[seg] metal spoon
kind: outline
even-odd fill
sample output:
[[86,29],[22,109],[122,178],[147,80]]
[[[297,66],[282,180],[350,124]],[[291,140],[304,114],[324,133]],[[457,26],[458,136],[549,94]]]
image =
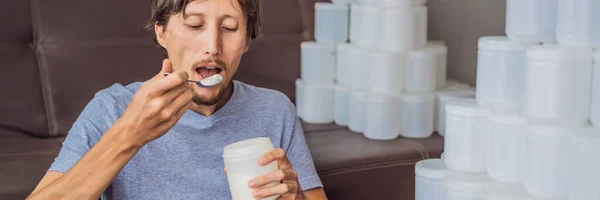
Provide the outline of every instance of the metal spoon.
[[[200,87],[207,88],[213,87],[219,84],[223,81],[223,79],[222,75],[218,74],[215,74],[215,75],[202,79],[204,80],[199,81],[187,80],[188,82],[192,82],[196,83],[196,85]],[[169,73],[165,73],[164,76],[170,75],[169,74]]]

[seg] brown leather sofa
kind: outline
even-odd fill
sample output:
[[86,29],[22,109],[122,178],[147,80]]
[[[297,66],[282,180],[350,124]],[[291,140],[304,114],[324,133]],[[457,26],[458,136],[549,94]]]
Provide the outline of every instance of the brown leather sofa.
[[[149,1],[103,0],[99,1],[54,0],[50,1],[34,0],[29,1],[15,0],[4,2],[0,9],[0,19],[4,19],[0,35],[0,62],[3,76],[0,81],[0,199],[24,199],[33,189],[55,157],[67,132],[77,116],[97,91],[118,82],[123,84],[144,80],[158,71],[163,57],[161,50],[153,45],[150,33],[141,31],[141,27],[149,15]],[[314,159],[329,199],[414,199],[414,163],[420,160],[439,156],[443,148],[443,140],[438,136],[419,140],[402,138],[391,141],[374,141],[365,139],[362,135],[332,124],[317,125],[303,124]],[[279,90],[294,100],[294,80],[300,76],[300,42],[312,40],[314,0],[266,0],[264,6],[264,35],[254,42],[249,52],[245,54],[236,79],[255,85]]]

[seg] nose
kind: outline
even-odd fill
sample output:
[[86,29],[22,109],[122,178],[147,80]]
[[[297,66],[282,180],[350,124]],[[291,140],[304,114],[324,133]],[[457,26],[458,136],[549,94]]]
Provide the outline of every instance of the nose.
[[204,35],[204,46],[203,44],[204,48],[203,50],[205,55],[208,55],[212,57],[218,56],[221,52],[221,36],[220,29],[218,26],[216,27],[206,31]]

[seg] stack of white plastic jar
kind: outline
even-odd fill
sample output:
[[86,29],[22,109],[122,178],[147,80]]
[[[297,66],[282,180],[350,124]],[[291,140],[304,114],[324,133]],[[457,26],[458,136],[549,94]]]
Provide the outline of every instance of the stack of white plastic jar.
[[451,100],[445,106],[445,141],[443,161],[439,159],[432,159],[419,162],[416,166],[417,199],[421,199],[423,191],[430,191],[442,185],[446,186],[446,196],[431,199],[557,199],[583,200],[600,199],[600,89],[600,0],[507,0],[506,31],[507,36],[488,36],[479,38],[476,99]]
[[473,97],[475,92],[468,85],[446,80],[446,62],[448,49],[443,41],[427,41],[427,9],[425,0],[335,0],[331,3],[315,3],[315,40],[301,43],[301,78],[296,81],[297,90],[296,99],[298,114],[305,122],[318,124],[334,122],[339,125],[346,126],[352,131],[363,134],[367,138],[375,140],[391,140],[400,136],[410,138],[429,138],[443,120],[437,119],[444,114],[440,112],[440,103],[456,97]]

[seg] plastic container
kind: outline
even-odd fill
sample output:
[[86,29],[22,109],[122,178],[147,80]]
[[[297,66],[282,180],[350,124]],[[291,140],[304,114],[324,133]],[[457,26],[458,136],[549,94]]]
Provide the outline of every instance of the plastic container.
[[365,118],[366,110],[366,103],[367,93],[360,91],[351,91],[350,96],[349,106],[348,127],[351,131],[359,133],[363,133],[365,124],[366,116]]
[[438,58],[437,61],[438,70],[437,71],[437,82],[436,84],[438,88],[443,88],[446,84],[447,74],[447,59],[448,47],[442,42],[436,41],[438,42],[434,41],[432,42],[428,42],[425,47],[425,48],[429,48],[433,49],[436,53]]
[[326,42],[343,43],[347,42],[348,38],[349,6],[346,4],[338,4],[326,2],[318,2],[314,4],[315,14],[315,40],[319,42]]
[[439,68],[438,63],[438,56],[437,52],[430,48],[425,48],[419,50],[413,51],[408,53],[408,60],[406,68],[404,75],[404,91],[411,93],[431,93],[435,91],[437,87],[437,73]]
[[335,103],[335,91],[334,84],[310,84],[306,83],[304,86],[303,102],[304,104],[303,117],[303,121],[307,123],[316,124],[320,124],[331,123],[334,121]]
[[505,31],[509,38],[514,41],[530,43],[533,42],[556,42],[556,36],[557,0],[507,0],[506,11],[506,27]]
[[521,184],[513,183],[509,183],[494,181],[490,181],[487,185],[486,189],[484,191],[483,200],[525,200],[531,197],[525,190]]
[[398,52],[404,52],[416,49],[415,40],[415,34],[424,34],[422,33],[416,33],[416,11],[417,7],[387,7],[382,9],[381,18],[382,22],[381,31],[381,40],[386,42],[381,42],[381,49],[385,51]]
[[368,91],[368,83],[371,71],[372,62],[371,60],[372,56],[369,55],[369,51],[357,46],[353,46],[348,50],[349,60],[348,59],[349,66],[349,85],[352,90],[361,91]]
[[304,102],[304,96],[303,98],[304,90],[304,83],[301,79],[297,79],[295,82],[295,105],[297,113],[297,115],[299,118],[303,118]]
[[[241,200],[254,199],[252,195],[252,190],[248,186],[248,182],[252,179],[269,173],[278,170],[277,162],[273,162],[264,166],[261,166],[257,164],[258,159],[266,153],[274,149],[270,139],[266,137],[261,137],[241,141],[228,145],[223,150],[223,155],[224,165],[227,171],[226,175],[229,183],[232,200]],[[262,199],[265,200],[276,200],[280,195],[275,195]],[[273,187],[281,183],[273,182],[264,187]]]
[[337,125],[343,126],[347,126],[348,124],[349,109],[350,107],[349,103],[350,99],[350,91],[349,87],[344,85],[339,84],[335,86],[335,113],[334,120]]
[[599,128],[600,128],[600,50],[597,49],[594,54],[594,65],[593,86],[591,110],[591,120],[593,125]]
[[559,44],[567,46],[590,47],[600,48],[600,19],[600,11],[600,1],[594,0],[558,0],[558,8],[557,12],[558,16],[557,21],[557,39]]
[[399,136],[401,127],[399,122],[401,115],[401,107],[400,98],[396,96],[386,95],[369,95],[366,100],[364,134],[365,137],[372,140],[391,140],[396,138]]
[[527,135],[527,121],[523,114],[517,112],[513,112],[505,110],[492,110],[488,118],[488,133],[487,154],[486,156],[487,160],[486,165],[489,176],[496,180],[504,182],[517,183],[521,183],[523,169],[526,157],[525,158]]
[[486,173],[472,173],[456,171],[450,171],[447,176],[445,183],[447,191],[447,200],[481,200],[484,192],[490,179]]
[[524,102],[526,62],[527,58],[526,53],[527,45],[509,40],[507,37],[501,36],[480,37],[478,47],[477,84],[477,101],[482,105],[503,109],[510,109],[522,111]]
[[[368,84],[369,92],[371,93],[395,95],[401,95],[402,93],[404,81],[404,70],[406,66],[406,53],[397,53],[380,51],[372,54],[370,54],[372,62],[368,66],[361,66],[371,71]],[[355,82],[360,82],[361,78],[354,78]],[[359,84],[365,84],[364,82]]]
[[600,184],[600,159],[600,129],[594,128],[588,126],[577,131],[575,135],[572,138],[572,142],[571,146],[573,159],[570,171],[571,172],[569,185],[570,185],[569,199],[600,199],[600,191],[598,187]]
[[349,20],[350,18],[349,25],[349,42],[352,43],[356,43],[359,41],[360,33],[361,11],[362,11],[360,6],[358,5],[360,4],[351,4],[350,7],[350,15]]
[[471,89],[459,89],[455,90],[448,90],[437,92],[435,93],[434,112],[435,117],[434,120],[434,128],[441,136],[445,136],[446,114],[446,105],[450,100],[459,99],[470,99],[475,98],[475,91]]
[[469,84],[459,82],[455,80],[447,80],[445,86],[439,89],[439,91],[444,91],[457,90],[474,89],[476,88],[471,88]]
[[592,78],[592,49],[582,48],[572,48],[549,44],[550,45],[534,46],[529,48],[527,52],[526,93],[526,102],[525,109],[528,119],[535,123],[539,123],[552,124],[566,126],[581,126],[589,121]]
[[335,4],[355,4],[359,3],[359,0],[332,0],[331,2]]
[[335,72],[336,49],[336,45],[333,43],[319,43],[312,41],[308,42],[301,42],[301,78],[305,83],[312,84],[330,84],[334,83],[336,71]]
[[353,46],[352,44],[338,44],[337,46],[336,57],[336,83],[347,85],[349,85],[351,80],[350,77],[350,65],[349,61],[350,61],[349,53],[348,53]]
[[446,200],[446,192],[445,179],[449,171],[444,164],[443,160],[439,159],[428,159],[419,161],[415,165],[415,200]]
[[449,101],[446,105],[446,131],[444,141],[444,146],[445,162],[448,168],[459,171],[470,172],[486,172],[486,150],[488,135],[488,126],[487,122],[488,110],[478,105],[475,99],[456,99]]
[[556,127],[541,125],[531,125],[528,129],[529,133],[527,146],[525,167],[523,179],[523,184],[526,190],[533,196],[545,198],[565,198],[568,196],[569,180],[569,161],[570,153],[568,149],[568,143],[569,136],[573,134],[572,130]]
[[401,137],[412,138],[425,138],[429,137],[433,134],[434,128],[434,94],[410,94],[406,93],[401,96],[401,102],[400,133]]
[[419,2],[417,3],[418,5],[413,10],[415,13],[415,35],[414,33],[415,39],[414,38],[415,44],[415,49],[420,49],[425,47],[427,43],[428,33],[428,22],[427,24],[428,18],[428,8],[425,6],[421,6],[425,4],[425,0],[422,0],[423,3]]
[[381,46],[382,22],[382,8],[378,6],[365,4],[361,4],[360,9],[360,25],[358,36],[359,34],[358,40],[356,44],[362,47],[369,49],[377,49]]

